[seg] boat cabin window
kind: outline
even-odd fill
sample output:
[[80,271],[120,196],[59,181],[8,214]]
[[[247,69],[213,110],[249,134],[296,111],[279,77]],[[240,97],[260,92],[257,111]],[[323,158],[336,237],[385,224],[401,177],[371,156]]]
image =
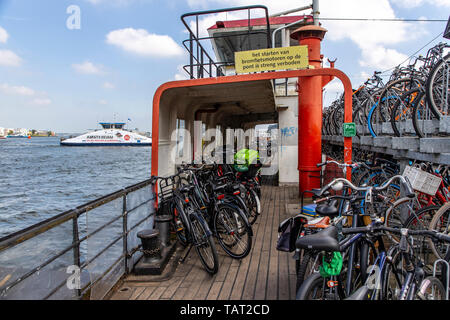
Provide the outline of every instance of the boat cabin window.
[[100,123],[100,124],[103,128],[104,129],[123,129],[123,128],[125,124],[123,123]]

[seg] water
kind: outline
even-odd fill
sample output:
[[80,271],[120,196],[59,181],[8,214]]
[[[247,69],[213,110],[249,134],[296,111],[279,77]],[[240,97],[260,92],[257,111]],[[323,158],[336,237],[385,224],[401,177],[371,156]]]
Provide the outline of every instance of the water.
[[39,138],[26,139],[12,139],[0,140],[0,238],[58,214],[105,195],[149,178],[150,174],[151,147],[60,147],[59,137]]

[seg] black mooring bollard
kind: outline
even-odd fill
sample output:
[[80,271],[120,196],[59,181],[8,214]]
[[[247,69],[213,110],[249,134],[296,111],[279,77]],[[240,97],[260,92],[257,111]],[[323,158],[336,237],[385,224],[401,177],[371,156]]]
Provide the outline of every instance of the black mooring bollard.
[[159,261],[161,258],[161,254],[160,241],[159,237],[160,233],[159,230],[153,229],[146,229],[138,232],[137,236],[141,239],[143,248],[144,258],[148,264],[149,263]]

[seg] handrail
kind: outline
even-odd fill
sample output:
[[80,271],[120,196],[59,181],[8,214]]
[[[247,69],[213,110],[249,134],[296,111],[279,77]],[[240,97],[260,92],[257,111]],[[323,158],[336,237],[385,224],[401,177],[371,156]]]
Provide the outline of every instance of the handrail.
[[[129,273],[128,260],[139,250],[140,244],[134,248],[128,249],[127,242],[128,236],[130,232],[153,216],[155,212],[151,210],[145,216],[132,226],[128,226],[128,216],[139,208],[155,199],[154,194],[136,204],[131,208],[127,209],[127,195],[153,184],[152,179],[148,179],[84,204],[76,208],[62,213],[56,216],[4,237],[0,239],[0,253],[9,249],[14,250],[13,247],[35,237],[68,221],[73,220],[73,240],[71,244],[64,248],[60,249],[38,265],[17,276],[12,282],[6,283],[0,287],[0,294],[4,294],[17,285],[29,278],[73,249],[74,253],[73,264],[77,266],[82,270],[95,260],[119,241],[123,239],[123,248],[122,253],[112,265],[105,271],[93,282],[87,283],[84,288],[80,288],[75,291],[80,299],[93,285],[99,281],[124,258],[125,268],[125,273]],[[123,199],[121,214],[113,217],[111,220],[104,222],[94,230],[86,233],[80,239],[78,227],[78,218],[83,214],[93,209],[121,198]],[[121,233],[116,235],[113,240],[109,239],[105,246],[93,257],[88,260],[80,261],[80,244],[119,220],[122,219],[123,224]],[[67,278],[51,290],[44,298],[45,299],[50,297],[63,287],[67,280]]]
[[128,187],[119,191],[109,194],[80,206],[75,209],[72,209],[28,227],[8,235],[4,237],[0,238],[0,252],[6,249],[21,243],[44,232],[72,219],[79,216],[84,213],[123,196],[129,193],[138,190],[152,183],[150,179],[144,181]]
[[[199,38],[198,21],[198,17],[202,15],[233,11],[248,10],[249,14],[248,21],[249,25],[248,30],[245,34],[256,33],[263,33],[260,31],[250,31],[250,10],[255,9],[262,9],[265,11],[266,25],[267,31],[266,29],[267,39],[267,48],[271,48],[270,27],[270,21],[267,7],[260,5],[252,5],[248,6],[245,6],[221,9],[192,12],[184,14],[181,17],[182,22],[185,26],[189,33],[189,39],[183,40],[183,45],[190,54],[190,64],[185,66],[184,69],[189,66],[191,70],[185,72],[189,73],[190,79],[194,79],[194,66],[197,66],[197,78],[203,78],[205,70],[209,75],[209,77],[212,77],[212,66],[214,66],[216,70],[216,76],[220,76],[223,75],[220,69],[223,64],[216,62],[208,53],[201,44],[200,41],[210,39],[213,37],[207,37]],[[196,33],[193,32],[185,19],[192,16],[196,16]],[[197,54],[194,56],[194,43],[195,41]],[[205,55],[208,62],[204,63],[203,59]],[[205,66],[209,66],[209,72],[203,67]],[[189,41],[189,48],[184,44]],[[193,63],[195,59],[196,64]]]

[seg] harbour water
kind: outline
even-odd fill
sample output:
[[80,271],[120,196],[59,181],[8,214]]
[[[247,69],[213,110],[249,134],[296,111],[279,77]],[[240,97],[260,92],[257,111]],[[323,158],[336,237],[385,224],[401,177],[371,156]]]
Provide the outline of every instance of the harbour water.
[[37,137],[29,139],[8,139],[0,141],[0,238],[92,200],[149,178],[150,174],[151,147],[62,147],[59,143],[59,137]]

